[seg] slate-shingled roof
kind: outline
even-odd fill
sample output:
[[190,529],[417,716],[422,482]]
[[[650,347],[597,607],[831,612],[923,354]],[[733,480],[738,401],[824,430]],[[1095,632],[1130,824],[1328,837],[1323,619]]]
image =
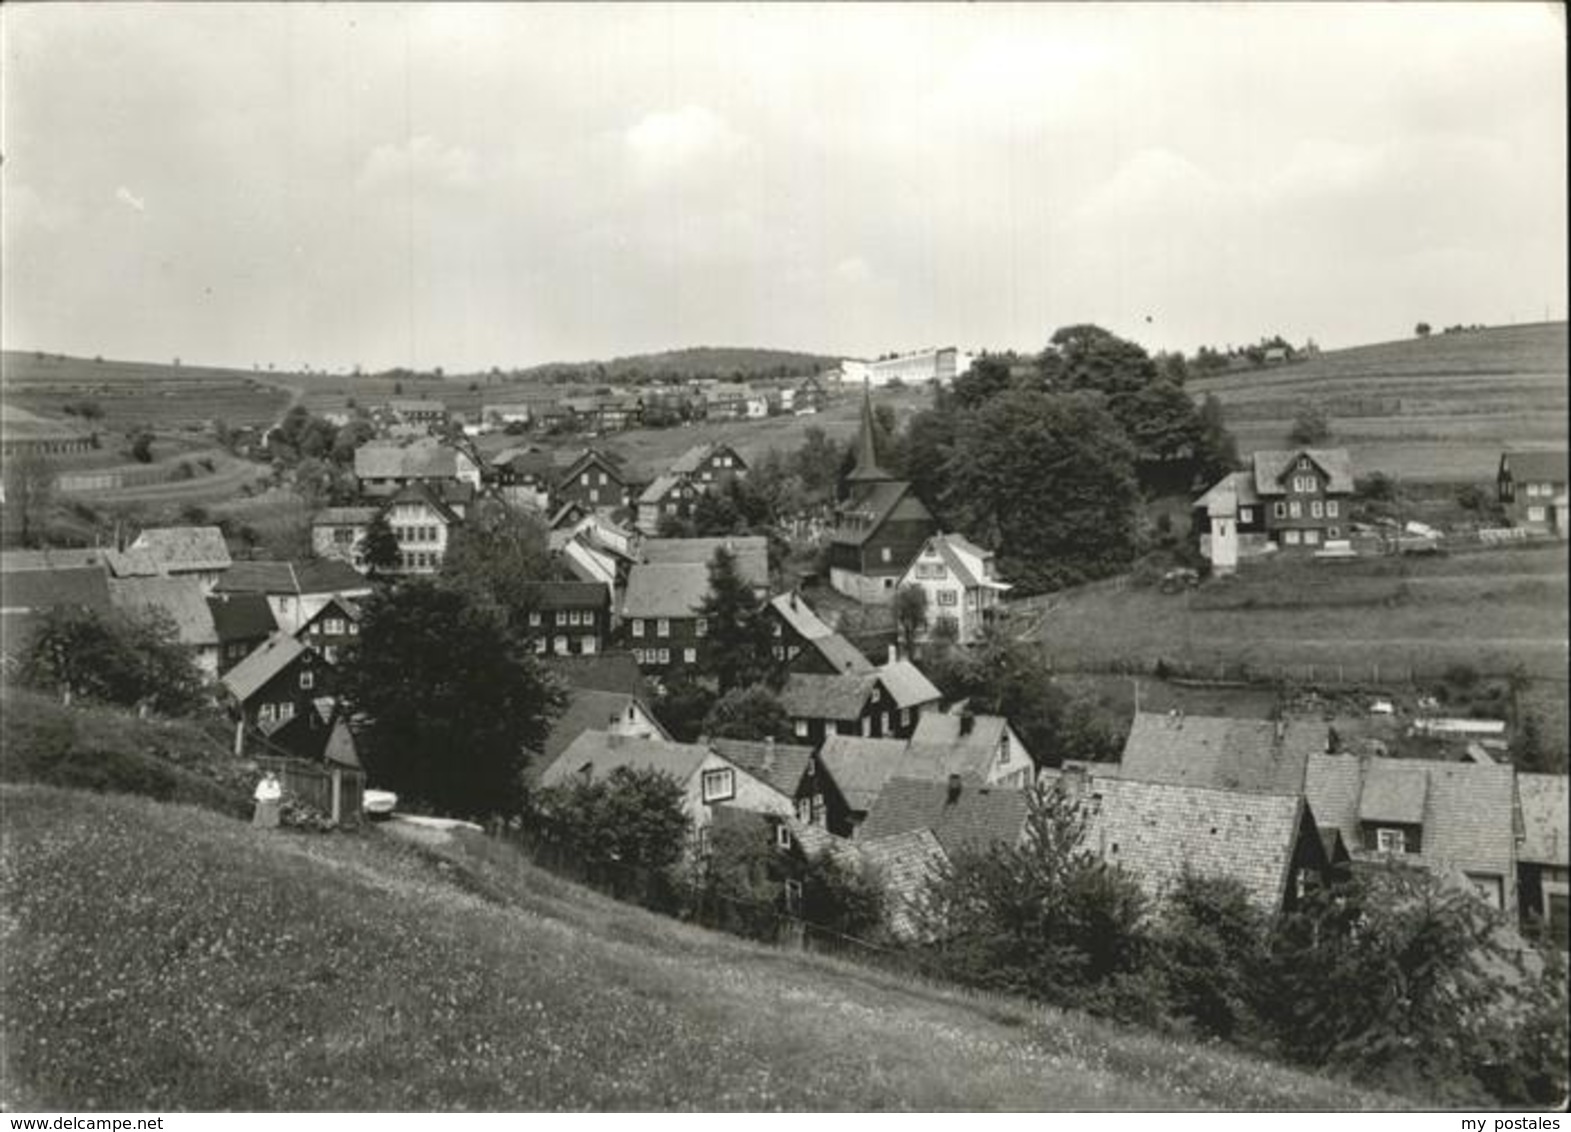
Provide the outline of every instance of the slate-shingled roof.
[[720,738],[708,741],[710,748],[735,766],[788,798],[793,798],[811,762],[814,748],[794,744],[759,742]]
[[850,641],[823,622],[805,601],[797,594],[781,594],[772,599],[770,604],[786,623],[820,653],[836,672],[867,673],[875,667]]
[[220,682],[243,704],[307,650],[307,646],[292,636],[280,633],[271,637],[222,677]]
[[458,474],[458,453],[453,449],[436,442],[424,441],[406,445],[397,445],[372,441],[356,449],[354,456],[354,475],[360,479],[439,479],[456,478]]
[[231,557],[222,534],[217,526],[182,526],[144,529],[130,547],[134,550],[145,550],[164,572],[177,571],[223,571],[231,565]]
[[338,560],[324,559],[296,564],[288,561],[244,560],[235,563],[219,580],[215,592],[302,595],[368,592],[371,584],[347,563]]
[[602,778],[621,766],[664,773],[679,783],[686,783],[709,754],[708,748],[702,745],[614,735],[599,731],[581,733],[541,774],[541,786],[549,787],[569,782],[587,767],[592,779]]
[[154,610],[167,614],[174,622],[179,642],[195,647],[217,646],[219,638],[201,583],[195,577],[169,577],[112,579],[109,584],[112,601],[120,609],[132,612]]
[[[570,688],[567,705],[555,722],[542,747],[540,764],[542,768],[549,765],[581,735],[590,731],[603,731],[624,720],[629,708],[635,704],[643,705],[638,696],[629,693],[582,688]],[[644,713],[653,721],[653,713],[644,707]]]
[[961,851],[981,851],[996,843],[1015,845],[1023,834],[1030,801],[1025,790],[986,786],[974,779],[961,779],[958,794],[952,797],[952,783],[895,776],[888,781],[864,823],[857,829],[857,841],[873,840],[922,829],[931,830],[946,853],[952,856]]
[[859,839],[856,843],[881,880],[886,898],[886,918],[893,933],[900,938],[909,938],[917,933],[916,906],[931,879],[939,874],[944,852],[933,830],[922,828],[869,841]]
[[734,555],[739,575],[757,589],[767,589],[769,583],[768,542],[766,536],[727,536],[686,539],[674,538],[647,538],[640,544],[643,562],[651,564],[703,564],[706,568],[718,549],[726,548]]
[[1108,862],[1126,869],[1150,898],[1159,899],[1188,871],[1203,876],[1229,878],[1241,883],[1253,904],[1269,913],[1281,909],[1304,806],[1301,797],[1230,791],[1169,784],[1098,778],[1092,784],[1086,841]]
[[790,673],[777,696],[788,717],[795,719],[821,719],[839,721],[853,721],[859,718],[877,679],[876,674],[843,673],[838,675]]
[[878,668],[875,672],[883,686],[898,707],[903,709],[936,702],[941,699],[941,693],[910,660],[898,660]]
[[266,595],[259,593],[238,593],[233,595],[217,594],[206,598],[218,640],[222,642],[242,641],[269,637],[278,627]]
[[1309,804],[1319,825],[1339,829],[1349,848],[1361,847],[1360,818],[1364,796],[1371,783],[1377,800],[1387,790],[1386,775],[1423,773],[1427,782],[1422,817],[1421,853],[1413,856],[1439,874],[1455,869],[1493,873],[1504,877],[1508,896],[1513,882],[1515,851],[1515,770],[1510,764],[1483,764],[1414,759],[1394,760],[1346,755],[1313,755],[1310,759],[1305,787]]
[[1253,792],[1292,794],[1302,792],[1309,755],[1327,750],[1329,729],[1322,721],[1290,720],[1280,724],[1267,720],[1146,713],[1136,714],[1119,765],[1119,778]]
[[1252,453],[1253,488],[1260,497],[1280,496],[1287,490],[1283,480],[1292,470],[1299,456],[1307,456],[1328,476],[1326,490],[1331,493],[1350,493],[1353,489],[1352,461],[1346,448],[1304,448],[1289,450],[1260,450]]
[[707,567],[701,563],[642,563],[631,566],[622,600],[622,617],[637,619],[675,619],[695,617],[710,589]]
[[897,773],[905,759],[906,742],[895,739],[876,739],[851,736],[831,735],[826,737],[818,753],[820,763],[851,809],[866,812],[872,808],[887,781]]
[[1566,483],[1568,478],[1568,456],[1565,450],[1538,450],[1534,451],[1508,451],[1502,455],[1502,463],[1515,483]]

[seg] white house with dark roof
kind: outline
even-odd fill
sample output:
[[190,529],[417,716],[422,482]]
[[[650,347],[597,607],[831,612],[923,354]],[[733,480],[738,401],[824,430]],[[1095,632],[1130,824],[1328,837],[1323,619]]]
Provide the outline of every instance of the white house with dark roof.
[[1033,784],[1036,772],[1035,761],[1006,718],[997,715],[932,711],[921,714],[908,742],[906,774],[937,778],[959,773],[993,786],[1024,788]]
[[1466,884],[1494,907],[1509,912],[1517,907],[1517,847],[1521,826],[1515,768],[1511,765],[1322,754],[1309,756],[1305,792],[1318,824],[1339,830],[1355,862],[1388,857],[1425,868],[1443,880]]
[[977,546],[958,533],[941,533],[932,536],[925,542],[899,580],[897,588],[916,587],[927,595],[926,618],[917,639],[928,640],[940,622],[947,621],[954,627],[957,641],[968,643],[978,639],[997,607],[1012,587],[997,578],[994,553]]
[[478,489],[482,481],[480,468],[464,451],[431,438],[423,438],[412,443],[402,444],[371,440],[355,450],[354,472],[361,494],[369,498],[386,498],[413,484],[449,481],[466,484],[473,490]]
[[1566,450],[1549,451],[1507,451],[1502,453],[1497,474],[1498,497],[1512,524],[1532,532],[1566,538],[1571,527],[1567,514],[1568,459]]

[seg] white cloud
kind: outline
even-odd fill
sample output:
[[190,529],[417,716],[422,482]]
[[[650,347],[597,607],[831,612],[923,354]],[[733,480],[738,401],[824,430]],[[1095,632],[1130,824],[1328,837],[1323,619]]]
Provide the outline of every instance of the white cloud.
[[357,182],[362,191],[371,192],[413,185],[418,188],[466,188],[477,182],[478,161],[474,153],[464,146],[445,145],[429,135],[416,135],[403,144],[381,144],[369,153],[361,169]]
[[122,185],[116,188],[114,196],[116,200],[137,212],[142,213],[146,212],[145,199],[135,196],[126,186]]
[[624,139],[636,171],[647,179],[660,180],[696,169],[700,164],[733,155],[742,149],[745,140],[723,118],[705,107],[690,104],[677,110],[649,113],[625,132]]

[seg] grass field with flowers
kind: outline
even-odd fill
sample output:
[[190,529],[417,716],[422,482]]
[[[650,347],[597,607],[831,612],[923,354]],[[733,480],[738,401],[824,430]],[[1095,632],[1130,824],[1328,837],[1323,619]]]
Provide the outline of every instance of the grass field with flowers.
[[3,785],[0,845],[0,1105],[9,1110],[785,1110],[1354,1109],[1401,1107],[1405,1102],[1233,1053],[1162,1038],[1001,998],[972,996],[834,960],[773,949],[688,927],[603,898],[530,867],[507,845],[469,836],[438,847],[414,845],[383,829],[323,836],[259,830],[208,809],[35,785]]

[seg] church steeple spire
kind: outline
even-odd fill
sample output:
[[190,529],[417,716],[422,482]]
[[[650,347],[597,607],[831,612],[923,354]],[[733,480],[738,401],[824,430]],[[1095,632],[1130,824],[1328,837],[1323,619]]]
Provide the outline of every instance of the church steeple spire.
[[855,466],[846,478],[848,482],[868,482],[891,481],[895,478],[880,466],[877,458],[876,429],[870,393],[870,383],[864,380],[864,395],[861,413],[861,420],[857,446],[857,458]]

